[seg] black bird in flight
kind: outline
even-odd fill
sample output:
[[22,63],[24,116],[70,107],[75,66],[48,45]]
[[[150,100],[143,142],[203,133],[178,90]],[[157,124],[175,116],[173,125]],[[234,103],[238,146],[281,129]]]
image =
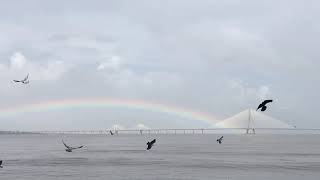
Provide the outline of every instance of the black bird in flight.
[[3,162],[1,159],[0,164],[0,168],[3,168],[2,164]]
[[14,82],[19,83],[20,82],[24,84],[28,84],[29,82],[28,78],[29,80],[29,74],[22,80],[13,80]]
[[147,150],[150,150],[155,143],[156,143],[156,139],[152,140],[151,142],[147,142],[147,147],[148,145]]
[[110,129],[109,133],[110,131],[110,135],[114,135],[114,134]]
[[256,111],[258,111],[261,107],[261,111],[265,111],[267,108],[266,104],[273,102],[273,100],[266,100],[262,102],[258,107]]
[[216,140],[219,144],[221,144],[223,139],[223,136],[220,137],[220,138]]
[[72,150],[79,149],[83,147],[84,146],[75,147],[71,147],[65,144],[65,143],[62,139],[62,141],[64,145],[67,149],[64,149],[68,152],[72,152]]

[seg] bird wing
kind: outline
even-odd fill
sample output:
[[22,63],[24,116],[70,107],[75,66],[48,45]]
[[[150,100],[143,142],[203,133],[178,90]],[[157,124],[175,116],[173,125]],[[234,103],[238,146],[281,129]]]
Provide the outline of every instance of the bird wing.
[[28,80],[29,74],[27,74],[27,76],[21,81],[27,81]]
[[269,103],[273,102],[273,100],[266,100],[261,104],[265,105]]
[[65,144],[66,143],[62,140],[63,143],[66,148],[71,149],[73,148]]
[[22,81],[16,80],[12,80],[15,82],[20,82]]
[[79,149],[85,147],[83,146],[78,146],[80,147],[72,148],[73,149]]
[[150,142],[152,146],[156,141],[156,139],[155,139]]
[[1,167],[3,161],[1,159],[0,164]]
[[258,109],[257,107],[256,111],[260,109],[260,108],[264,106],[263,104],[259,104]]

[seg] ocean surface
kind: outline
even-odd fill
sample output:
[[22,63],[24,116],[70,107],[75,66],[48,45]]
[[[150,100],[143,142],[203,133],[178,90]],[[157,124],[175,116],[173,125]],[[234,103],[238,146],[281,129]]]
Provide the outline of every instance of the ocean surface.
[[[175,179],[234,180],[270,180],[274,179],[289,180],[320,180],[320,135],[234,135],[226,134],[222,145],[217,144],[216,139],[220,136],[213,134],[198,135],[117,135],[113,136],[107,135],[0,135],[0,159],[4,160],[3,167],[0,171],[0,180],[108,180],[112,179],[121,180],[129,180],[167,179],[171,180]],[[65,152],[61,139],[71,146],[85,145],[84,149],[78,149],[71,153]],[[155,146],[150,151],[146,151],[146,142],[154,138],[158,139]]]

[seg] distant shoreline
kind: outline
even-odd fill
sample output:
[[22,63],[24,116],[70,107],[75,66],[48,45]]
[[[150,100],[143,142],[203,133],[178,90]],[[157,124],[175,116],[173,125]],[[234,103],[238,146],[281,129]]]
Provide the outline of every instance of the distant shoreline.
[[105,129],[107,130],[86,130],[52,131],[0,131],[0,135],[3,134],[73,134],[96,135],[110,135],[110,131],[114,132],[114,135],[124,135],[128,134],[133,135],[149,135],[147,134],[154,135],[158,134],[171,135],[192,134],[196,135],[215,134],[272,134],[320,134],[320,129],[313,129],[309,128],[301,129],[292,128],[288,129],[284,128],[230,128],[214,128],[208,129],[202,128],[200,129],[141,129],[115,130]]

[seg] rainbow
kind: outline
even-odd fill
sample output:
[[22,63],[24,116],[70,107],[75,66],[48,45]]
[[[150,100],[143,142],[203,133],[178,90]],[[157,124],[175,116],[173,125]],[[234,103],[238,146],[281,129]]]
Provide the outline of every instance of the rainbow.
[[139,110],[166,114],[176,116],[181,118],[200,121],[204,122],[213,126],[219,121],[217,117],[211,114],[193,110],[175,106],[153,102],[140,100],[123,99],[101,98],[88,98],[86,99],[68,99],[51,101],[39,102],[22,105],[6,108],[0,109],[0,118],[6,118],[26,113],[33,113],[49,111],[66,110],[70,109],[99,108],[125,108],[135,110]]

